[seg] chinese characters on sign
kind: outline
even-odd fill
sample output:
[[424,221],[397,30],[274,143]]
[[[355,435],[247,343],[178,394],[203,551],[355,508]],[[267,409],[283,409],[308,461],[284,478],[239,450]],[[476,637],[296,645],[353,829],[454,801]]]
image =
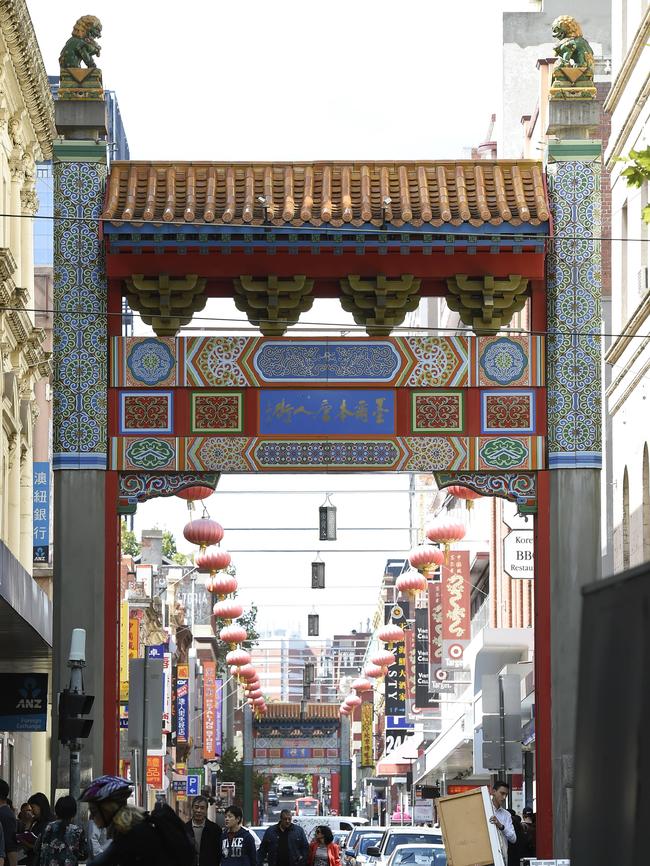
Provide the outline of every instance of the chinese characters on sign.
[[189,670],[187,665],[178,665],[177,671],[176,690],[176,743],[187,743],[189,739]]
[[442,628],[443,650],[443,666],[449,668],[463,668],[464,664],[463,656],[470,639],[470,568],[469,551],[451,551],[449,558],[449,566],[446,572],[443,584],[443,624]]
[[429,631],[430,647],[430,687],[432,692],[437,693],[454,690],[453,684],[449,679],[449,671],[442,666],[442,653],[443,649],[442,634],[443,627],[442,622],[443,617],[442,604],[442,584],[438,581],[430,581],[428,587],[428,594],[430,621]]
[[361,768],[370,767],[374,766],[373,745],[373,703],[370,701],[364,701],[361,705]]
[[[387,715],[404,716],[406,711],[406,653],[404,643],[397,643],[393,648],[396,659],[395,663],[389,667],[385,680],[385,711]],[[408,602],[397,605],[385,605],[385,622],[398,625],[406,628],[408,617]]]
[[50,556],[50,468],[48,462],[34,462],[33,467],[33,563],[48,563]]
[[215,662],[205,661],[203,667],[203,757],[208,760],[212,760],[215,756],[215,728],[216,682],[215,676],[216,670],[216,666]]
[[216,692],[215,717],[215,757],[222,757],[222,719],[223,697],[223,680],[217,677],[215,686]]
[[261,389],[260,394],[260,435],[320,435],[326,433],[332,435],[390,435],[395,433],[395,393],[388,389],[359,390],[355,389],[322,390],[316,389]]
[[147,762],[146,771],[147,785],[152,788],[159,790],[163,788],[163,757],[158,755],[147,755]]

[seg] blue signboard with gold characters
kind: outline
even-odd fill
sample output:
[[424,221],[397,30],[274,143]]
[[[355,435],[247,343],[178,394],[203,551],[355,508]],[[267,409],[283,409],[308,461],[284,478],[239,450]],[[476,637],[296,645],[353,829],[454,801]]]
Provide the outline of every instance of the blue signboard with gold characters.
[[395,395],[392,389],[274,389],[260,390],[260,435],[318,435],[392,435],[395,431]]

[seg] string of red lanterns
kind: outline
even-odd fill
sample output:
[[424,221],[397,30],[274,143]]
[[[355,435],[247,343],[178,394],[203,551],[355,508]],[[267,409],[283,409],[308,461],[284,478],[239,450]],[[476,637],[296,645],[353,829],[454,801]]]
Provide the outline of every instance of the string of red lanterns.
[[[204,505],[202,517],[192,520],[183,529],[184,539],[200,547],[195,562],[198,572],[209,575],[205,585],[208,591],[217,595],[218,599],[213,608],[213,615],[224,622],[219,631],[219,638],[230,647],[226,659],[231,675],[238,680],[255,714],[259,716],[266,713],[267,709],[258,674],[252,662],[251,654],[241,646],[249,636],[244,626],[233,621],[242,616],[244,607],[233,595],[238,587],[238,579],[226,572],[232,561],[230,553],[219,546],[224,534],[223,526],[210,518]],[[214,490],[204,486],[195,486],[179,492],[178,496],[188,502],[188,509],[193,510],[193,501],[206,499]]]

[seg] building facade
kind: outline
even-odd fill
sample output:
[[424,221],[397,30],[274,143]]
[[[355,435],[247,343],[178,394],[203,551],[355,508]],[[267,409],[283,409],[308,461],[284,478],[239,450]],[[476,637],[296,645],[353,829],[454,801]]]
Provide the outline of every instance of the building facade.
[[611,134],[605,154],[606,166],[611,174],[612,220],[612,338],[605,358],[610,380],[607,392],[607,411],[611,419],[611,445],[608,449],[608,469],[611,475],[613,510],[613,571],[617,572],[650,560],[650,438],[647,427],[650,367],[650,294],[648,226],[642,215],[649,199],[649,186],[647,182],[639,188],[629,187],[623,174],[625,163],[619,161],[633,151],[644,150],[650,146],[650,85],[648,77],[647,46],[650,36],[650,5],[646,2],[631,3],[626,0],[614,0],[612,7],[613,48],[612,52],[613,84],[605,105],[611,117]]
[[[37,414],[34,392],[49,370],[49,357],[44,344],[44,331],[36,324],[34,312],[33,219],[38,207],[36,191],[36,162],[50,157],[54,131],[53,108],[44,67],[27,7],[23,0],[0,4],[0,209],[0,328],[2,423],[0,427],[0,639],[0,670],[7,672],[45,672],[49,671],[52,636],[52,611],[49,599],[32,578],[33,538],[33,492],[34,432]],[[47,790],[47,733],[27,734],[15,731],[0,733],[0,771],[9,783],[14,801],[22,801],[34,790]]]

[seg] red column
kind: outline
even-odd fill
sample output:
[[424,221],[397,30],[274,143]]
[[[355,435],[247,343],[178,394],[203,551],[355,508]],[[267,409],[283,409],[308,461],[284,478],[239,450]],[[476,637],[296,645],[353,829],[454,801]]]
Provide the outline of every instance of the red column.
[[341,813],[340,804],[340,776],[339,772],[331,772],[331,785],[330,808],[331,811],[335,811],[339,814]]
[[318,797],[319,785],[320,776],[317,774],[312,774],[311,780],[311,784],[312,796]]
[[553,857],[553,821],[551,723],[551,654],[550,650],[551,632],[550,564],[549,551],[550,525],[550,510],[549,471],[541,471],[537,473],[538,493],[538,510],[535,520],[535,676],[536,818],[537,857],[546,859]]

